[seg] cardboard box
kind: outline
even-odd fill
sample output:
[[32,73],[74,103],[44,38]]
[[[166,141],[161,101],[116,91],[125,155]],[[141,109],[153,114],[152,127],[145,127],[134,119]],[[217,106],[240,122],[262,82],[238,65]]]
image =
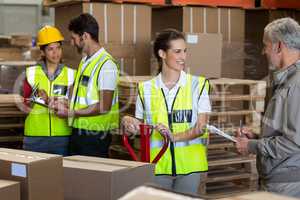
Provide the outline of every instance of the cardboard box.
[[10,149],[0,148],[0,178],[20,182],[21,186],[21,200],[63,200],[63,178],[62,157],[57,155],[48,154],[17,150]]
[[[186,38],[187,50],[186,66],[185,71],[191,74],[196,75],[202,75],[208,78],[220,78],[224,74],[224,70],[222,67],[222,34],[209,34],[197,33],[199,34],[191,33],[185,33]],[[151,65],[152,71],[156,75],[158,71],[158,64],[156,59],[153,54]],[[213,54],[213,59],[211,58]]]
[[0,180],[0,198],[4,200],[20,200],[20,183],[12,181],[4,180]]
[[11,36],[1,35],[0,36],[0,47],[9,47],[11,44]]
[[[152,19],[152,38],[155,38],[156,33],[166,28],[175,28],[181,31],[185,32],[198,34],[199,33],[205,33],[221,34],[223,35],[222,60],[222,70],[221,77],[236,78],[244,78],[244,49],[245,27],[245,10],[236,8],[214,8],[190,6],[186,6],[184,7],[175,7],[153,8]],[[215,59],[214,54],[212,54],[205,59]]]
[[7,47],[9,48],[0,48],[0,61],[8,61],[15,60],[13,61],[23,60],[23,56],[22,51],[20,48],[11,48]]
[[281,195],[276,194],[267,192],[252,192],[252,193],[236,196],[229,197],[220,199],[218,200],[259,200],[263,199],[282,200],[296,200],[296,198],[288,197]]
[[39,61],[41,58],[41,49],[40,51],[39,47],[32,47],[34,48],[30,48],[30,60]]
[[140,186],[129,192],[118,200],[122,200],[167,200],[179,200],[183,199],[194,200],[201,200],[201,198],[189,196],[182,194],[180,194],[164,190],[155,187],[145,186]]
[[11,45],[19,47],[32,47],[32,37],[31,35],[23,34],[24,35],[20,34],[14,34],[13,36],[12,34],[11,41]]
[[[187,67],[186,71],[194,75],[204,75],[208,78],[219,78],[223,75],[222,62],[222,34],[196,34],[186,33],[187,50],[187,57],[186,61],[187,61],[186,65]],[[211,58],[212,54],[214,57],[213,59]]]
[[152,182],[154,175],[154,165],[152,164],[122,160],[80,156],[72,156],[70,157],[65,157],[63,161],[64,171],[65,200],[97,200],[101,199],[109,200],[113,200],[117,199],[132,189],[145,183]]
[[[82,13],[90,13],[95,17],[99,25],[100,32],[99,33],[99,41],[102,46],[107,47],[108,52],[111,53],[114,58],[118,60],[121,68],[125,74],[132,75],[150,75],[150,59],[151,51],[150,47],[151,37],[151,5],[133,4],[121,4],[97,2],[64,2],[55,4],[55,26],[61,30],[65,38],[64,51],[64,57],[66,64],[78,67],[81,56],[74,49],[69,51],[65,49],[70,49],[70,34],[68,30],[69,21]],[[128,46],[130,46],[130,51],[134,50],[133,54],[128,55]],[[73,61],[76,60],[77,64]]]

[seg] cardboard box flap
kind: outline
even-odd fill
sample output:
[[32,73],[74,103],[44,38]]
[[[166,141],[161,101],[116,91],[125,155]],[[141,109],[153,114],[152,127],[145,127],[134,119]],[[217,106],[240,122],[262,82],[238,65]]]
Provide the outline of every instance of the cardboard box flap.
[[10,149],[2,148],[0,148],[0,160],[5,160],[14,162],[25,163],[30,163],[38,161],[44,160],[61,157],[58,155],[57,155],[41,153],[27,151]]
[[146,165],[149,165],[149,163],[140,162],[134,161],[123,160],[117,159],[99,158],[98,157],[80,156],[71,156],[67,157],[64,157],[64,159],[71,160],[88,161],[96,162],[104,164],[120,166],[129,167],[138,167]]
[[171,200],[169,199],[176,200],[180,200],[184,199],[193,200],[201,200],[200,198],[196,198],[175,193],[169,192],[170,191],[161,190],[156,188],[145,186],[141,186],[129,192],[118,200],[141,200],[139,199],[148,200],[154,200],[152,199],[159,200]]
[[239,196],[228,197],[220,199],[218,200],[253,200],[264,199],[281,200],[296,200],[296,198],[285,196],[278,194],[267,192],[251,192],[253,193],[238,195]]
[[131,168],[140,167],[142,166],[149,165],[149,163],[143,163],[139,162],[129,161],[101,158],[92,157],[80,156],[73,156],[69,157],[65,157],[63,161],[63,166],[65,167],[83,169],[112,172],[113,171],[127,170]]
[[90,170],[97,171],[102,171],[109,172],[121,170],[128,168],[129,167],[123,166],[111,165],[97,162],[89,161],[70,160],[68,160],[64,159],[63,161],[63,165],[64,167],[73,168]]
[[21,183],[12,181],[4,180],[0,180],[0,199],[3,200],[20,200],[20,184]]
[[6,180],[0,180],[0,188],[6,187],[11,185],[18,184],[18,182]]

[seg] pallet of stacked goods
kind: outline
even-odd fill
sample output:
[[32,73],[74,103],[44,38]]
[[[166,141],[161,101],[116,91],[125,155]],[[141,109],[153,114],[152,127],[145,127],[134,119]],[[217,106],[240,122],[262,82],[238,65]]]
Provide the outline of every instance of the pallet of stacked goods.
[[[239,129],[241,121],[244,126],[250,128],[257,133],[260,133],[261,121],[261,117],[264,110],[264,101],[266,93],[266,81],[260,81],[222,78],[209,81],[211,82],[212,90],[210,98],[212,102],[212,111],[210,114],[210,123],[225,132],[234,135],[238,127]],[[232,141],[217,135],[210,133],[210,138],[208,148],[208,158],[209,168],[207,176],[201,189],[200,193],[206,195],[211,198],[216,198],[233,195],[237,193],[253,191],[257,189],[258,174],[256,168],[256,159],[254,155],[244,156],[238,154],[235,149]]]
[[15,148],[22,148],[23,133],[25,114],[26,113],[22,112],[19,108],[19,105],[23,103],[23,99],[20,95],[14,94],[0,94],[0,147]]

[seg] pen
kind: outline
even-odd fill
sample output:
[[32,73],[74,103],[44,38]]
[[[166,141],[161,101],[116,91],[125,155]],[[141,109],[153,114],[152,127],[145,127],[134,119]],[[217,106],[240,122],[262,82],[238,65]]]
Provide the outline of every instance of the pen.
[[244,136],[243,135],[243,129],[242,131],[243,127],[243,124],[241,119],[240,122],[240,137]]

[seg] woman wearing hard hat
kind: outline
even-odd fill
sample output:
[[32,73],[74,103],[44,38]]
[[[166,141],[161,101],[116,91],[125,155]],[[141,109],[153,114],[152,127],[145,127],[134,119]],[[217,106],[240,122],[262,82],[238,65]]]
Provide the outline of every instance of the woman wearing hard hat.
[[40,48],[42,55],[41,61],[35,66],[26,67],[26,76],[23,87],[25,99],[30,99],[30,111],[26,119],[25,124],[23,147],[26,150],[48,153],[60,154],[66,156],[68,152],[69,135],[71,134],[71,129],[68,125],[67,119],[62,119],[54,115],[54,113],[47,108],[48,97],[57,98],[61,99],[67,103],[69,93],[74,81],[76,71],[61,63],[62,53],[62,42],[64,39],[62,35],[58,29],[52,26],[45,26],[37,33],[37,44]]
[[206,153],[207,147],[208,132],[204,128],[208,120],[208,113],[211,109],[208,93],[209,91],[209,84],[207,79],[202,76],[194,76],[187,73],[184,70],[186,62],[186,50],[187,52],[185,37],[182,33],[174,29],[167,29],[158,34],[154,42],[154,55],[156,56],[159,66],[159,74],[151,80],[139,83],[135,117],[127,116],[123,118],[122,123],[126,131],[135,134],[140,130],[140,123],[150,124],[154,129],[150,137],[150,159],[152,162],[163,146],[163,138],[159,133],[165,134],[171,141],[167,150],[156,164],[155,171],[155,182],[166,188],[180,192],[188,192],[197,193],[201,175],[205,175],[205,173],[208,169],[207,157]]

